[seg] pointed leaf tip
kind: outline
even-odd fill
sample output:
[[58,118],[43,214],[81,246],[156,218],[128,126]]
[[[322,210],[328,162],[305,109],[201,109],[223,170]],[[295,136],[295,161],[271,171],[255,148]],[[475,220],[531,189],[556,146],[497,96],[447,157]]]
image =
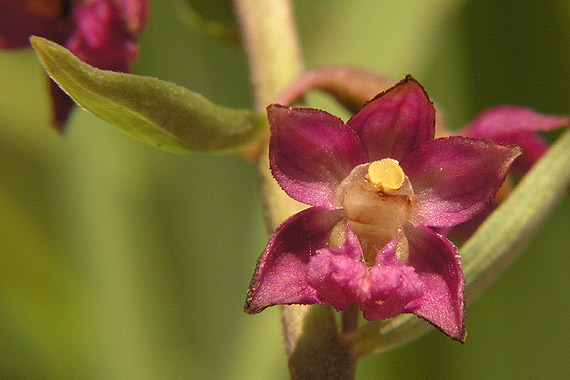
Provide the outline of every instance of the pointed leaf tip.
[[267,129],[267,120],[265,116],[250,110],[229,108],[216,105],[200,95],[171,83],[152,78],[97,69],[83,62],[62,46],[43,38],[34,36],[30,40],[47,73],[78,105],[122,131],[140,140],[173,152],[225,152],[238,150],[254,140],[262,130]]

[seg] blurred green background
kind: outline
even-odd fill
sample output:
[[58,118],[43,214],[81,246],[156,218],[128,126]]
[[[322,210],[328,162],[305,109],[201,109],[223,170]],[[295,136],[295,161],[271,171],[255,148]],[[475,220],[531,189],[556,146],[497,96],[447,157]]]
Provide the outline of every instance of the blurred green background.
[[[287,379],[278,307],[256,316],[243,315],[242,305],[255,262],[268,239],[261,217],[255,171],[244,161],[231,156],[172,155],[129,138],[83,111],[76,110],[63,139],[49,127],[47,81],[33,52],[0,52],[0,327],[0,379]],[[307,66],[344,63],[367,67],[400,78],[411,72],[426,88],[433,100],[445,111],[454,129],[468,122],[483,108],[502,103],[528,106],[547,113],[570,113],[570,1],[417,0],[297,1],[294,5]],[[568,274],[570,270],[570,204],[568,196],[520,258],[481,298],[468,307],[468,340],[463,346],[434,331],[414,343],[385,354],[366,357],[359,362],[358,379],[564,379],[570,378],[570,305]],[[181,23],[169,1],[153,1],[150,22],[141,40],[141,51],[135,72],[179,83],[223,105],[250,107],[252,100],[245,57],[238,47],[202,36]],[[331,107],[332,101],[315,95],[311,105]]]

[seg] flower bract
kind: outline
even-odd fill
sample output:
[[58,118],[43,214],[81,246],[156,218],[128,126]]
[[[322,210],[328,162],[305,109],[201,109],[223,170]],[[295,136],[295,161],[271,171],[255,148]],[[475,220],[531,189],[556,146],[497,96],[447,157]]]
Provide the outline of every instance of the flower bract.
[[271,131],[269,158],[273,176],[289,196],[310,206],[282,223],[273,234],[257,265],[246,300],[245,312],[255,313],[275,304],[330,304],[338,310],[344,310],[351,304],[357,304],[367,320],[393,317],[403,313],[412,313],[433,324],[453,339],[463,341],[465,337],[465,314],[464,281],[458,249],[445,237],[437,233],[434,228],[448,228],[466,221],[485,208],[498,191],[512,162],[521,152],[517,146],[458,136],[434,139],[435,110],[423,87],[410,75],[394,87],[376,96],[346,123],[322,110],[271,105],[267,108]]

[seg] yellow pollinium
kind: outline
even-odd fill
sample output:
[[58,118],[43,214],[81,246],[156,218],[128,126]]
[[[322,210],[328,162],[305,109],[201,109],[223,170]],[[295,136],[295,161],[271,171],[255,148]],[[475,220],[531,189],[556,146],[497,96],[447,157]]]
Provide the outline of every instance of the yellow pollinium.
[[368,172],[365,178],[376,190],[390,195],[396,193],[403,185],[405,179],[405,175],[397,160],[386,158],[371,163],[368,169]]

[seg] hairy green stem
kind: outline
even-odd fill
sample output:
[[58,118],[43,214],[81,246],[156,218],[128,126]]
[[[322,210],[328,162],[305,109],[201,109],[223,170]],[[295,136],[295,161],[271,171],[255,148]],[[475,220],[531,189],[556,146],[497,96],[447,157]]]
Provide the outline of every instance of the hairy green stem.
[[290,0],[234,0],[234,5],[239,22],[244,46],[247,54],[254,93],[255,109],[262,112],[294,78],[301,74],[303,65]]
[[[290,0],[233,0],[241,31],[242,41],[248,57],[256,111],[262,111],[273,102],[281,91],[302,72],[302,59]],[[306,380],[329,379],[347,380],[354,379],[356,362],[339,336],[334,311],[329,307],[310,306],[283,306],[283,323],[289,367],[292,379]],[[272,231],[284,220],[304,207],[287,196],[272,177],[268,165],[266,144],[258,161],[258,170],[262,187],[262,197],[267,227]]]

